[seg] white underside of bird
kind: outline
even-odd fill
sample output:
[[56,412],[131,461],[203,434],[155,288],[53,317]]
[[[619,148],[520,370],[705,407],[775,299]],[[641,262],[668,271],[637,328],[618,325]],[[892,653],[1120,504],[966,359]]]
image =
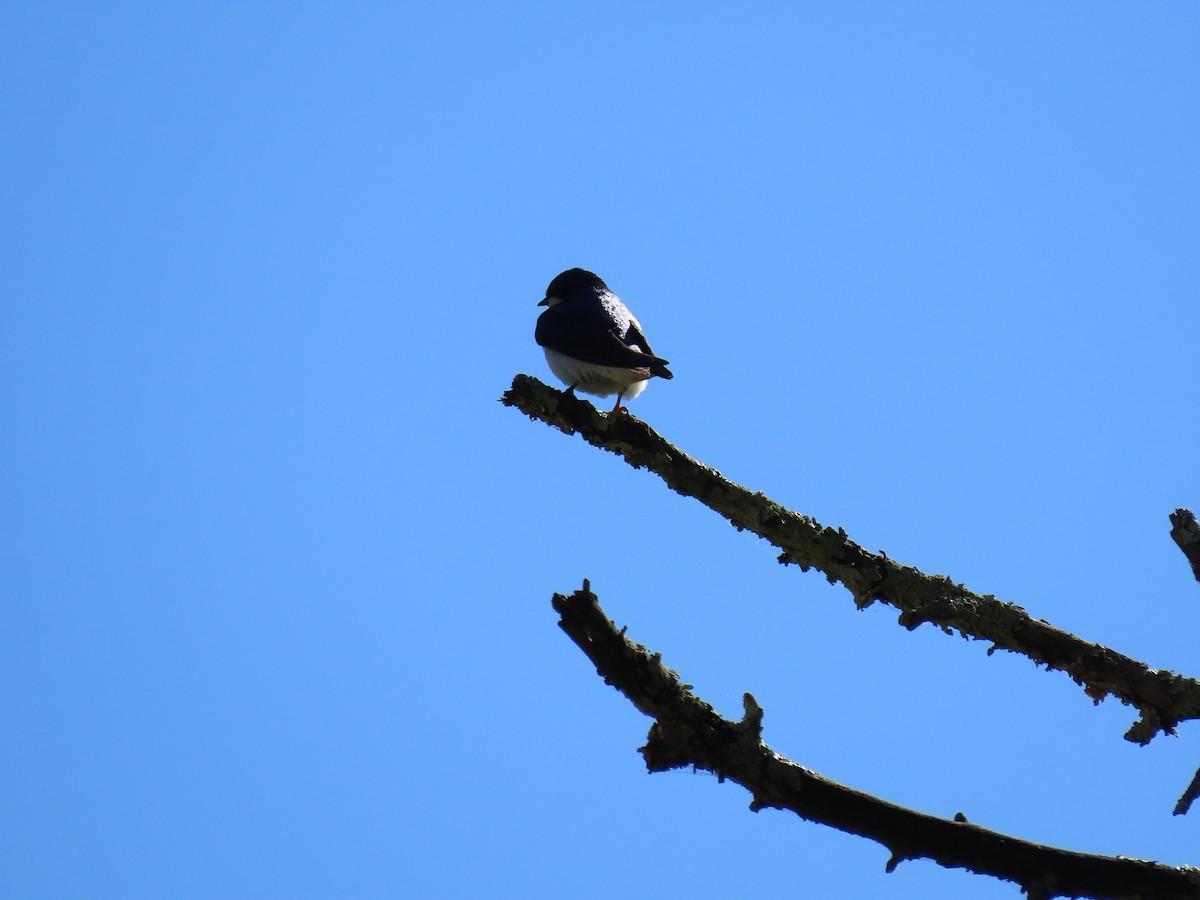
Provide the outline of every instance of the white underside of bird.
[[597,365],[580,361],[548,347],[544,347],[545,357],[550,368],[557,378],[578,390],[595,396],[606,397],[620,393],[623,399],[634,399],[644,390],[652,372],[647,368],[635,369]]

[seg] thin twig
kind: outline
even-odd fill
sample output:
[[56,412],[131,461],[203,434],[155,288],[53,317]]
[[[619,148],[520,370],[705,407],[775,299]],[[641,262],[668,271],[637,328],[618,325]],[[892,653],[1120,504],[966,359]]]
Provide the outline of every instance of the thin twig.
[[1173,815],[1182,815],[1186,814],[1197,797],[1200,796],[1200,769],[1198,769],[1189,785],[1179,799],[1173,811]]
[[1020,653],[1039,664],[1068,673],[1096,703],[1109,694],[1138,709],[1140,717],[1125,734],[1127,739],[1145,745],[1159,732],[1172,733],[1178,722],[1200,718],[1200,681],[1155,668],[1033,618],[1020,606],[975,593],[945,577],[925,573],[869,551],[851,541],[843,530],[826,527],[730,480],[681,451],[639,420],[627,414],[604,415],[585,401],[552,389],[530,376],[518,375],[501,401],[568,434],[579,433],[587,442],[618,454],[635,467],[654,471],[677,493],[696,498],[741,529],[750,530],[781,549],[780,561],[822,571],[831,583],[843,583],[861,609],[878,600],[899,610],[899,623],[912,630],[925,621],[992,644],[992,648]]
[[1017,883],[1032,898],[1083,897],[1101,900],[1200,899],[1200,869],[1167,866],[1155,862],[1078,853],[1025,841],[968,823],[963,818],[945,819],[924,814],[841,785],[778,755],[761,741],[763,711],[748,692],[743,699],[745,713],[740,723],[725,719],[681,683],[677,674],[662,664],[660,655],[632,642],[608,619],[586,581],[582,589],[568,596],[555,593],[552,603],[560,618],[559,626],[589,658],[605,681],[627,697],[640,711],[656,720],[641,751],[650,772],[686,767],[700,768],[744,786],[752,795],[751,809],[775,808],[790,810],[803,818],[876,841],[889,849],[888,872],[905,860],[927,858],[947,868],[961,868]]
[[1189,562],[1196,580],[1200,582],[1200,526],[1195,515],[1189,509],[1179,508],[1169,516],[1172,526],[1170,534]]

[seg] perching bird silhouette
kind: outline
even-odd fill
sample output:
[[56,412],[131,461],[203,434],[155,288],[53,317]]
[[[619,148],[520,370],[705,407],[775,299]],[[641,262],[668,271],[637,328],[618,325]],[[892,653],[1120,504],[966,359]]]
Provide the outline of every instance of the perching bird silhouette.
[[617,295],[595,274],[579,267],[562,272],[552,280],[539,304],[548,308],[538,318],[534,339],[543,347],[550,369],[568,388],[568,393],[576,390],[602,397],[618,395],[612,413],[625,411],[621,400],[637,398],[651,377],[674,378],[665,359],[655,356],[636,319]]

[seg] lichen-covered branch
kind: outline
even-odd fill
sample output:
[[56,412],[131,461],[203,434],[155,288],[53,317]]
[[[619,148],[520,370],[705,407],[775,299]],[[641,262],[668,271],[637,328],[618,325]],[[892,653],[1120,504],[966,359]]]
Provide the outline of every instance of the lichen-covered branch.
[[1127,731],[1126,738],[1145,745],[1159,732],[1171,732],[1180,721],[1200,718],[1200,681],[1153,668],[1101,645],[1094,644],[1033,617],[1019,606],[975,593],[945,577],[927,574],[856,545],[843,530],[824,526],[730,480],[681,451],[639,420],[627,414],[604,415],[585,401],[550,388],[531,376],[518,375],[501,401],[568,434],[579,433],[587,442],[618,454],[635,467],[653,470],[677,493],[696,498],[729,520],[736,528],[750,530],[781,549],[780,561],[822,571],[831,583],[843,583],[861,609],[878,600],[899,610],[899,622],[911,630],[924,622],[993,644],[992,648],[1017,652],[1048,668],[1066,671],[1096,702],[1110,694],[1137,708],[1141,718]]
[[1155,862],[1078,853],[1021,840],[968,823],[961,816],[945,819],[917,812],[836,783],[775,753],[761,741],[763,712],[750,694],[744,694],[744,717],[737,723],[721,717],[708,703],[696,697],[662,661],[660,655],[632,642],[608,619],[586,581],[582,589],[568,596],[555,593],[552,603],[560,618],[559,626],[590,659],[603,679],[627,697],[641,712],[655,719],[642,753],[650,772],[686,767],[700,768],[745,787],[752,795],[751,809],[775,808],[792,811],[803,818],[876,841],[890,850],[889,871],[905,860],[927,858],[949,868],[960,868],[1014,882],[1031,898],[1082,897],[1109,900],[1169,900],[1200,899],[1200,869],[1166,866]]
[[1169,516],[1172,526],[1170,534],[1189,562],[1196,580],[1200,582],[1200,525],[1197,521],[1196,517],[1189,509],[1179,508]]

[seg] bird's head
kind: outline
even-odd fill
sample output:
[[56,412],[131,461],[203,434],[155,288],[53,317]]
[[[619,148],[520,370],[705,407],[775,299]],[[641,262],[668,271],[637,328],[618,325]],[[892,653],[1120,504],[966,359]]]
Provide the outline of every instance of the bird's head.
[[545,297],[536,305],[551,307],[563,302],[568,302],[577,298],[591,298],[609,290],[604,281],[592,272],[579,268],[572,268],[561,273],[552,280],[547,289]]

